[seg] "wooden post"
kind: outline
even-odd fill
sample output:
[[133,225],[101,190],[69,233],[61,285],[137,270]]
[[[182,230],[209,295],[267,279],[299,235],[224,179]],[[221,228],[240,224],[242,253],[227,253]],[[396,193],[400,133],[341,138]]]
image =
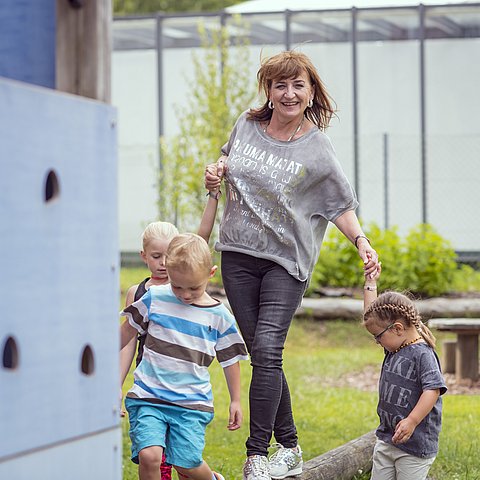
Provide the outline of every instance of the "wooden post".
[[446,340],[442,342],[443,353],[442,358],[442,365],[444,373],[455,373],[456,365],[456,347],[457,343],[456,340]]
[[111,88],[111,42],[112,4],[111,0],[56,0],[57,37],[56,42],[56,88],[59,90],[99,100],[108,103],[110,102]]
[[468,334],[458,333],[457,337],[456,360],[456,377],[457,381],[464,379],[470,379],[474,381],[478,380],[479,376],[478,339],[478,334]]

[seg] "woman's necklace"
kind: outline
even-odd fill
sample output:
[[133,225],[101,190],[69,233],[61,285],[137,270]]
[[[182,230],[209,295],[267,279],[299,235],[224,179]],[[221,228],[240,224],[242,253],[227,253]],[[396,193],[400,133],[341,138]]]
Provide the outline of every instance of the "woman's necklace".
[[[287,142],[289,142],[298,134],[302,127],[304,122],[305,116],[303,116],[301,121],[292,134],[287,140]],[[270,121],[269,121],[262,131],[265,133],[267,133],[267,128],[269,127],[270,123]]]
[[396,353],[405,347],[406,347],[422,339],[421,335],[413,340],[403,344],[398,348],[392,352],[393,354]]

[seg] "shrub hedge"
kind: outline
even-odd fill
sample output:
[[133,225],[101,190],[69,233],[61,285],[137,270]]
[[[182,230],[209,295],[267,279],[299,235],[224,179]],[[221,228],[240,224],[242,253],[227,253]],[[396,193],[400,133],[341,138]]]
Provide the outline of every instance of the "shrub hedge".
[[[452,284],[457,267],[455,252],[450,242],[444,238],[429,224],[421,224],[411,229],[405,239],[399,236],[397,227],[382,230],[374,223],[365,228],[365,233],[371,240],[382,262],[382,275],[381,280],[382,290],[389,289],[400,291],[407,290],[421,296],[436,296],[444,294],[452,289]],[[353,245],[335,228],[331,228],[327,233],[307,294],[312,294],[320,287],[357,287],[363,285],[362,263]]]

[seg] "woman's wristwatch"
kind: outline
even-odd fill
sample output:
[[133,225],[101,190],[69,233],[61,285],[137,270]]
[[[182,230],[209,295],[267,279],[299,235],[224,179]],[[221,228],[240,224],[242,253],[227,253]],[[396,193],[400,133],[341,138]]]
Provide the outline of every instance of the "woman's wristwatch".
[[358,250],[358,241],[360,238],[364,238],[370,244],[371,244],[370,241],[365,235],[361,234],[359,235],[357,235],[354,240],[354,245]]

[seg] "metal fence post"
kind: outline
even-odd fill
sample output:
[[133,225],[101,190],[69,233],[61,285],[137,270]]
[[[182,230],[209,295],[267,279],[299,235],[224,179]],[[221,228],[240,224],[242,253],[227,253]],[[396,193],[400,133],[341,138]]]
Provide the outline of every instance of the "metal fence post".
[[383,154],[384,176],[384,228],[387,229],[389,228],[389,162],[388,139],[388,134],[384,132],[383,137]]
[[[357,9],[353,6],[351,11],[352,17],[352,63],[352,76],[353,98],[353,143],[354,165],[354,187],[358,199],[360,199],[359,165],[358,136],[358,82],[357,59]],[[357,209],[357,215],[360,216],[360,206]]]
[[425,11],[425,6],[422,4],[419,5],[419,39],[420,61],[420,117],[421,139],[421,171],[422,193],[422,223],[428,223],[428,217],[427,213],[428,209],[427,200],[428,200],[427,191],[427,164],[426,141],[426,135],[425,92]]

